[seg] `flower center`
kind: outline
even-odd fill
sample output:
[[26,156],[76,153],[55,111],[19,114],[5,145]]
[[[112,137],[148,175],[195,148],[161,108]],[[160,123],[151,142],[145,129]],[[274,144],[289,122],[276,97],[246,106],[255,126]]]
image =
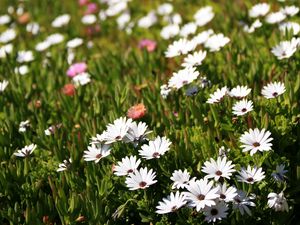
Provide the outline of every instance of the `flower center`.
[[240,203],[241,203],[241,200],[238,198],[234,198],[235,202]]
[[259,147],[260,145],[260,143],[256,142],[254,143],[253,144],[254,147]]
[[188,81],[182,81],[183,86],[184,85],[188,83]]
[[116,140],[120,140],[121,138],[121,136],[119,135],[116,137],[115,138]]
[[95,157],[98,159],[100,159],[102,156],[102,154],[97,154]]
[[251,177],[250,177],[248,178],[247,179],[248,182],[253,182],[255,180]]
[[217,170],[215,174],[218,176],[221,176],[222,174],[222,173],[219,169],[218,172]]
[[240,111],[245,112],[248,110],[245,108],[244,108]]
[[227,198],[226,197],[224,194],[220,194],[220,198],[223,199]]
[[201,194],[200,193],[197,197],[199,201],[200,200],[201,201],[205,199],[205,195]]
[[140,188],[144,188],[147,184],[147,183],[143,181],[139,183]]
[[154,152],[152,156],[155,158],[157,158],[161,155],[157,152]]
[[211,214],[212,216],[216,216],[218,214],[218,210],[214,208],[212,209],[211,210]]
[[128,174],[133,172],[132,168],[131,170],[130,168],[127,172]]
[[171,209],[172,212],[175,212],[177,210],[177,206],[173,206]]
[[278,96],[278,94],[279,93],[275,92],[272,94],[274,97]]

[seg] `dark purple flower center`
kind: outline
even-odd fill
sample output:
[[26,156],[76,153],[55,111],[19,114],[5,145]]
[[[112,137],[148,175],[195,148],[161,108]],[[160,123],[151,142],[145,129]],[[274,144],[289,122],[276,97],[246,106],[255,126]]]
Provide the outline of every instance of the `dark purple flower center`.
[[274,97],[278,96],[278,94],[279,93],[275,92],[272,94]]
[[240,111],[245,112],[248,110],[245,108],[244,108]]
[[255,180],[251,177],[250,177],[246,179],[248,182],[253,182]]
[[205,199],[205,195],[201,194],[200,193],[197,197],[199,201],[200,200],[201,201]]
[[128,174],[133,172],[132,168],[131,170],[130,168],[127,172]]
[[102,158],[102,154],[97,154],[95,157],[98,159]]
[[161,155],[157,152],[154,152],[152,156],[155,158],[157,158]]
[[147,183],[143,181],[139,183],[139,185],[142,189],[143,188],[147,185]]
[[226,197],[224,194],[220,194],[220,198],[223,199],[227,198]]
[[260,143],[256,142],[254,143],[253,144],[254,147],[259,147],[260,145]]
[[218,172],[217,170],[215,174],[218,176],[221,176],[222,174],[222,173],[219,169]]
[[218,210],[214,208],[212,209],[211,210],[211,215],[214,216],[218,214]]

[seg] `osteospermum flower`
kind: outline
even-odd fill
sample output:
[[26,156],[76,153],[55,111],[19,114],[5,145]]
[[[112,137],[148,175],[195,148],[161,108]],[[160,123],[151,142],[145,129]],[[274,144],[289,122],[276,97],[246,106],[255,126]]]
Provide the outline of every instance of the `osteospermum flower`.
[[247,167],[247,169],[243,168],[241,170],[237,176],[237,178],[239,182],[243,182],[247,183],[252,184],[255,182],[258,182],[264,179],[265,178],[264,171],[263,173],[262,168],[257,168],[255,165],[252,169],[249,164]]
[[193,39],[192,39],[195,44],[198,45],[205,43],[208,39],[208,38],[215,32],[211,29],[204,31],[200,33],[193,37]]
[[62,15],[61,15],[57,17],[53,20],[51,24],[52,26],[53,27],[58,28],[64,26],[68,24],[71,18],[70,15],[66,14]]
[[226,183],[222,183],[224,184],[220,184],[216,187],[218,187],[218,191],[217,193],[219,196],[219,200],[222,201],[228,202],[232,202],[237,195],[237,190],[236,188],[231,186],[227,187]]
[[33,61],[34,59],[33,52],[31,51],[19,51],[17,55],[17,62],[21,63]]
[[271,174],[271,175],[274,179],[278,181],[283,182],[285,177],[285,173],[289,172],[287,171],[289,170],[285,170],[285,165],[281,164],[276,166],[276,171]]
[[85,72],[81,73],[72,78],[72,80],[76,86],[82,86],[87,84],[91,81],[90,74]]
[[296,41],[298,40],[294,38],[290,41],[281,41],[279,44],[272,48],[271,52],[280,60],[287,58],[289,58],[296,52],[299,41]]
[[210,104],[219,103],[224,97],[228,92],[228,90],[226,86],[220,89],[218,89],[212,94],[210,94],[210,96],[208,100],[206,102]]
[[24,147],[20,150],[19,150],[15,153],[14,154],[15,156],[22,157],[27,157],[35,150],[37,146],[35,144],[31,144],[29,145],[28,145]]
[[7,44],[0,47],[0,58],[4,58],[13,51],[13,45],[11,44]]
[[173,75],[170,79],[168,83],[168,86],[171,87],[178,89],[177,90],[186,85],[196,80],[199,75],[199,72],[195,70],[197,69],[194,67],[187,67],[183,69],[178,71],[177,73],[173,73]]
[[61,163],[59,165],[59,169],[58,167],[57,172],[60,172],[70,169],[72,161],[72,159],[70,158],[66,160],[65,160]]
[[131,173],[133,173],[138,170],[137,169],[141,162],[141,160],[139,159],[137,160],[136,156],[129,156],[131,157],[126,156],[125,158],[122,158],[122,161],[117,163],[117,164],[114,169],[114,174],[118,176],[125,176]]
[[233,107],[232,106],[233,114],[239,116],[240,116],[244,115],[253,110],[253,102],[250,100],[248,100],[244,99],[240,101],[235,103]]
[[170,58],[184,54],[186,54],[191,51],[196,47],[196,44],[192,41],[190,41],[184,38],[182,38],[177,41],[175,41],[170,45],[168,47],[167,51],[165,52],[165,56],[168,58]]
[[249,206],[253,207],[256,206],[251,200],[255,199],[252,197],[247,197],[247,195],[244,191],[240,190],[238,190],[238,194],[237,195],[234,199],[233,204],[233,209],[238,209],[243,216],[245,213],[245,212],[250,216],[252,215],[251,210],[250,212]]
[[253,6],[252,7],[249,11],[249,16],[253,18],[256,18],[257,17],[266,15],[269,11],[270,7],[270,5],[266,3],[261,3],[257,4]]
[[145,168],[141,168],[135,172],[134,173],[130,173],[126,179],[125,183],[129,189],[130,190],[145,189],[149,187],[151,185],[157,182],[157,180],[155,180],[156,175],[151,168],[148,172],[148,170],[146,166]]
[[206,6],[201,8],[194,14],[194,18],[195,20],[197,25],[199,26],[203,26],[212,20],[215,14],[214,15],[213,8],[210,6]]
[[245,98],[251,91],[251,89],[246,86],[238,86],[234,88],[228,93],[231,97],[233,97],[239,99]]
[[258,151],[264,152],[262,151],[267,151],[271,150],[272,145],[271,140],[272,142],[273,138],[269,136],[272,134],[264,129],[261,130],[261,131],[257,128],[253,129],[255,130],[251,129],[250,128],[249,132],[245,132],[240,138],[240,142],[244,144],[240,146],[244,149],[241,151],[245,152],[250,151],[250,155],[252,156],[254,154]]
[[189,67],[201,65],[203,60],[205,59],[206,55],[206,51],[203,51],[201,50],[197,52],[194,52],[194,54],[190,54],[185,58],[184,59],[184,63],[182,63],[182,66],[185,67]]
[[172,144],[171,143],[166,137],[161,137],[157,136],[155,140],[151,141],[150,140],[148,144],[143,144],[145,145],[141,146],[141,150],[139,150],[139,154],[144,158],[148,160],[151,159],[156,158],[160,158],[160,156],[165,154],[170,148],[168,147]]
[[84,62],[77,62],[79,63],[75,63],[70,66],[67,71],[67,75],[70,77],[74,77],[79,74],[85,72],[87,69],[87,64]]
[[103,132],[101,136],[101,140],[105,142],[105,144],[108,144],[113,143],[118,141],[122,141],[125,136],[127,133],[132,123],[132,119],[127,119],[126,117],[122,117],[117,119],[112,123],[107,125],[107,127],[106,131]]
[[148,138],[145,137],[150,133],[153,131],[147,131],[148,127],[146,123],[142,122],[136,123],[138,122],[133,122],[130,126],[128,131],[126,135],[124,136],[123,141],[126,143],[130,142],[134,144],[135,147],[140,143]]
[[265,19],[267,23],[272,24],[278,23],[282,21],[286,18],[286,16],[283,12],[279,11],[277,12],[273,12],[267,15],[266,19]]
[[269,193],[268,196],[268,204],[269,208],[273,208],[276,212],[279,211],[286,211],[288,212],[289,210],[286,198],[284,196],[283,192],[282,192],[278,194],[274,193]]
[[0,82],[0,92],[3,92],[5,90],[9,83],[7,80],[2,80],[4,81]]
[[95,163],[98,163],[100,160],[101,159],[109,155],[111,150],[110,145],[93,144],[90,146],[88,146],[88,150],[84,151],[84,156],[83,156],[85,161],[95,161]]
[[209,207],[208,206],[203,209],[203,210],[205,217],[205,221],[210,222],[208,223],[212,222],[214,223],[218,220],[221,220],[227,217],[228,211],[227,213],[228,207],[224,202],[217,202],[216,204]]
[[292,16],[296,15],[299,11],[300,10],[299,7],[297,7],[293,5],[289,6],[286,6],[280,9],[280,11],[284,14],[288,16]]
[[214,178],[216,182],[217,181],[221,178],[225,178],[230,179],[230,177],[235,170],[234,167],[235,165],[232,164],[232,161],[227,161],[227,159],[225,156],[224,158],[218,157],[217,161],[211,158],[210,161],[206,161],[203,166],[201,171],[207,174],[209,174],[204,177],[207,178]]
[[170,178],[174,183],[172,185],[172,189],[176,189],[185,188],[188,186],[190,179],[190,175],[187,170],[186,168],[184,171],[180,170],[175,170],[172,174],[171,178]]
[[297,35],[298,34],[300,30],[300,26],[299,23],[295,22],[284,22],[286,23],[281,23],[279,26],[280,31],[283,33],[285,33],[287,30],[289,33],[291,30],[293,35]]
[[30,125],[30,121],[28,120],[24,121],[21,121],[19,125],[19,132],[22,132],[20,133],[26,132],[27,129]]
[[263,87],[262,92],[261,92],[264,97],[268,99],[275,98],[278,96],[283,94],[286,90],[284,84],[280,82],[272,82]]
[[213,52],[218,51],[228,43],[230,42],[230,40],[229,38],[224,36],[224,35],[220,33],[221,34],[215,34],[209,37],[205,43],[204,46],[210,50],[210,52]]
[[130,118],[134,119],[138,119],[142,118],[145,114],[146,112],[146,108],[144,104],[140,103],[140,104],[135,105],[129,108],[127,112],[127,116]]
[[174,212],[176,211],[187,203],[186,199],[184,194],[178,191],[174,194],[175,193],[171,193],[167,198],[163,198],[163,201],[160,201],[158,206],[155,208],[157,208],[156,213],[160,214],[164,214]]
[[219,188],[213,188],[213,181],[208,182],[208,181],[205,177],[204,179],[192,181],[189,184],[186,188],[189,192],[184,192],[188,201],[190,201],[190,206],[195,207],[197,211],[199,211],[207,206],[209,207],[214,205],[216,204],[214,200],[218,198],[219,197],[217,193],[218,189]]

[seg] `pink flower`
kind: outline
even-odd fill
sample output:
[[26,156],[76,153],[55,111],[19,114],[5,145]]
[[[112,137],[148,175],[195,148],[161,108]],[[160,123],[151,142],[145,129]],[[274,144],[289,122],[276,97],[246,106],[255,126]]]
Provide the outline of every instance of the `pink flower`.
[[157,43],[155,41],[147,39],[144,39],[140,41],[138,46],[142,49],[142,48],[146,48],[148,52],[152,52],[156,49]]
[[132,119],[137,119],[142,118],[145,114],[146,113],[146,109],[144,105],[145,104],[140,103],[140,104],[135,105],[130,108],[129,109],[127,112],[127,116]]
[[87,10],[86,8],[85,14],[92,14],[97,13],[98,9],[98,7],[96,3],[88,3],[87,6]]
[[89,1],[90,0],[78,0],[79,5],[82,6],[87,5]]
[[79,62],[81,63],[76,63],[71,65],[67,71],[67,75],[70,77],[73,77],[79,74],[80,73],[82,73],[86,71],[87,69],[87,64],[84,62]]

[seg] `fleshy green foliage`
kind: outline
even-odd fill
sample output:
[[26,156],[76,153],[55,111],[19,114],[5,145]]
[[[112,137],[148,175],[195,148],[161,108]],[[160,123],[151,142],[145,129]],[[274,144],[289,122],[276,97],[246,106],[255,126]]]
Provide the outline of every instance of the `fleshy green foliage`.
[[[25,26],[16,22],[19,35],[13,42],[15,51],[6,58],[0,60],[0,81],[7,79],[10,85],[0,95],[0,224],[189,224],[204,224],[204,215],[186,207],[177,212],[163,216],[155,213],[157,203],[170,193],[172,182],[170,178],[174,170],[187,168],[192,175],[199,178],[204,177],[201,168],[206,160],[217,157],[219,147],[230,148],[229,157],[238,169],[249,164],[263,167],[267,179],[252,186],[232,181],[232,185],[257,195],[251,218],[232,211],[222,223],[227,224],[295,224],[299,222],[300,184],[300,59],[299,49],[291,58],[279,61],[270,51],[271,47],[288,37],[279,32],[277,26],[266,25],[252,34],[244,33],[238,21],[248,21],[247,10],[257,1],[231,1],[227,0],[213,1],[173,1],[175,11],[181,14],[185,22],[191,21],[197,9],[208,4],[212,5],[216,14],[213,20],[198,32],[211,28],[217,33],[221,32],[230,38],[230,43],[218,52],[209,53],[197,70],[211,81],[212,86],[201,90],[197,95],[190,97],[185,95],[186,88],[173,92],[164,100],[160,95],[160,87],[180,68],[181,58],[165,59],[164,52],[171,41],[161,39],[159,32],[164,23],[159,23],[147,30],[135,27],[131,35],[118,30],[114,18],[100,23],[101,31],[92,37],[86,35],[84,25],[79,21],[84,12],[75,1],[43,0],[34,0],[21,3],[33,20],[41,24],[41,33],[35,38],[26,32]],[[107,124],[126,114],[129,107],[141,102],[147,107],[147,115],[141,119],[153,130],[151,138],[165,135],[172,141],[171,150],[158,160],[142,161],[142,165],[156,170],[158,183],[145,190],[129,191],[125,184],[125,178],[115,176],[111,168],[125,156],[139,153],[131,144],[114,144],[112,154],[97,163],[84,161],[82,156],[92,136],[102,133]],[[15,73],[17,49],[34,49],[34,45],[56,31],[62,33],[67,40],[80,36],[87,42],[92,39],[95,47],[87,48],[85,44],[77,49],[75,61],[86,61],[92,81],[87,85],[78,87],[74,96],[67,96],[62,93],[63,86],[72,80],[65,75],[68,68],[66,47],[62,43],[49,49],[52,56],[48,57],[43,53],[36,53],[34,62],[29,63],[30,72],[23,77]],[[254,104],[254,110],[244,117],[233,118],[231,109],[234,101],[229,98],[216,106],[205,103],[209,95],[216,89],[225,85],[230,88],[240,85],[246,85],[253,90],[248,97]],[[273,134],[273,151],[250,155],[241,151],[239,137],[251,127],[265,128]],[[267,207],[267,195],[271,192],[278,193],[283,190],[288,201],[290,212],[277,212]],[[261,88],[270,81],[282,81],[287,91],[276,99],[267,100],[261,96]],[[137,1],[129,3],[133,18],[139,18],[151,9],[155,8],[164,1]],[[277,183],[270,176],[278,164],[285,164],[288,170],[286,183]],[[69,26],[62,28],[53,28],[49,25],[55,17],[68,12],[72,17]],[[157,48],[152,54],[138,48],[138,41],[144,38],[157,40]],[[13,155],[16,150],[32,143],[37,144],[37,149],[27,158],[19,158]],[[71,157],[73,161],[70,170],[57,173],[58,164]],[[7,5],[18,6],[18,1],[0,1],[0,14],[6,13]],[[30,126],[25,133],[18,132],[19,122],[30,119]],[[62,124],[52,136],[46,136],[43,131],[54,124]],[[273,0],[276,10],[282,4]],[[299,22],[299,15],[293,18]],[[0,26],[0,33],[5,28]],[[298,1],[287,1],[294,4]],[[18,21],[15,13],[14,20]]]

